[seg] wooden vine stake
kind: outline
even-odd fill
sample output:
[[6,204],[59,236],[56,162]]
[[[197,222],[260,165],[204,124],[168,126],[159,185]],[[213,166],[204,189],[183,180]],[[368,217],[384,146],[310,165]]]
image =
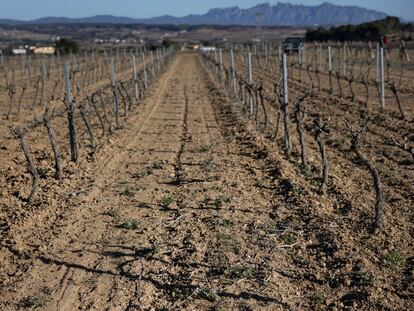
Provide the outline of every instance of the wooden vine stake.
[[116,80],[115,65],[113,57],[111,60],[111,86],[113,94],[114,100],[114,110],[116,127],[119,128],[119,104],[117,88],[117,82]]
[[406,41],[402,40],[400,41],[401,53],[401,60],[404,61],[404,57],[407,62],[410,62],[409,54],[408,54],[405,42]]
[[73,162],[77,162],[78,158],[78,149],[76,137],[76,131],[74,123],[74,109],[72,100],[71,95],[71,85],[69,77],[68,64],[69,63],[65,62],[64,69],[64,75],[66,90],[66,105],[68,121],[69,134],[71,154],[71,161]]
[[43,122],[48,134],[55,160],[55,175],[56,179],[61,179],[62,175],[62,162],[61,155],[60,151],[55,132],[51,124],[51,118],[48,107],[46,105],[45,110],[43,117]]
[[155,62],[153,52],[154,51],[150,51],[151,67],[152,76],[152,80],[155,80],[156,74],[155,66]]
[[148,89],[148,78],[146,65],[145,54],[143,50],[141,53],[142,62],[143,66],[144,81],[144,85],[146,92]]
[[381,47],[380,52],[380,81],[381,99],[381,111],[384,111],[385,109],[385,91],[384,72],[384,49],[385,48]]
[[338,85],[339,95],[338,93],[339,98],[343,98],[343,90],[341,82],[341,77],[339,72],[337,71],[336,72],[337,83]]
[[96,91],[95,93],[93,93],[91,97],[88,97],[88,99],[96,114],[100,123],[102,130],[102,136],[103,138],[106,134],[106,130],[105,121],[100,112],[97,106],[95,96],[99,95],[98,94]]
[[237,91],[236,74],[235,65],[234,56],[234,52],[232,48],[230,52],[231,54],[231,67],[232,73],[231,71],[232,76],[232,80],[233,86],[234,97],[238,96],[237,95]]
[[299,72],[299,83],[303,82],[302,81],[303,62],[303,53],[302,48],[303,47],[299,46],[298,51],[298,56]]
[[347,49],[346,43],[346,41],[343,46],[343,56],[342,60],[343,68],[343,76],[346,76],[347,74],[347,52],[346,47]]
[[218,76],[218,60],[217,49],[215,49],[214,52],[214,64],[216,76]]
[[380,45],[378,42],[376,45],[376,83],[378,84],[380,80],[380,49]]
[[92,154],[94,154],[97,146],[91,123],[90,122],[88,118],[87,112],[84,105],[82,104],[81,103],[78,107],[82,118],[86,127],[87,131],[89,135],[90,141],[90,146],[92,150]]
[[[249,88],[252,88],[253,84],[253,80],[252,63],[252,55],[250,51],[248,54],[248,78]],[[253,97],[250,92],[249,99],[249,111],[250,115],[253,115],[254,111]]]
[[258,92],[260,105],[262,108],[264,116],[264,129],[266,130],[268,127],[269,122],[268,117],[268,115],[265,103],[264,86],[263,81],[261,78],[260,83],[258,88]]
[[9,99],[9,106],[7,114],[7,120],[10,120],[10,117],[12,113],[12,111],[14,104],[14,99],[16,92],[16,87],[14,82],[12,83],[10,83],[7,87],[7,92]]
[[320,116],[317,116],[313,123],[315,127],[315,139],[318,144],[321,156],[323,167],[323,179],[320,188],[320,192],[324,195],[326,195],[328,186],[329,170],[328,159],[326,149],[326,137],[330,134],[330,130],[324,122]]
[[46,77],[47,73],[46,64],[45,60],[43,60],[41,68],[41,76],[42,84],[41,95],[41,99],[40,103],[44,106],[46,105]]
[[399,90],[397,86],[396,85],[395,81],[394,81],[390,83],[390,89],[394,95],[397,103],[397,106],[399,110],[401,119],[403,119],[404,120],[406,118],[403,110],[401,104],[401,102],[399,94]]
[[29,170],[32,176],[32,187],[31,192],[27,200],[29,203],[32,202],[39,184],[40,177],[34,163],[33,159],[31,155],[30,150],[25,138],[27,134],[27,129],[23,130],[23,131],[18,127],[13,128],[15,127],[10,126],[9,128],[12,134],[15,138],[19,140],[20,145],[23,151],[27,161],[28,162]]
[[219,58],[220,64],[219,62],[220,70],[220,76],[219,74],[220,82],[223,83],[224,83],[223,76],[223,57],[222,50],[220,47],[219,52]]
[[310,90],[301,97],[296,100],[295,105],[295,118],[297,131],[301,150],[301,165],[303,170],[306,171],[308,167],[307,165],[306,156],[306,148],[304,132],[304,123],[306,115],[306,112],[302,105],[303,105],[303,103],[310,94],[312,86],[311,86]]
[[102,88],[99,93],[100,101],[101,108],[103,112],[103,119],[108,126],[109,133],[112,134],[113,132],[112,124],[110,119],[107,116],[106,109],[106,105],[104,96],[104,92]]
[[138,85],[137,74],[136,59],[135,55],[132,55],[133,74],[133,78],[135,93],[135,97],[137,101],[139,98],[139,87]]
[[19,102],[18,100],[17,112],[17,116],[21,115],[20,114],[21,108],[21,106],[25,92],[27,88],[27,83],[25,82],[23,82],[22,91],[20,95]]
[[332,49],[330,45],[328,48],[328,65],[329,83],[329,95],[332,95],[333,91],[333,73],[332,56]]
[[354,152],[358,158],[368,169],[372,177],[374,187],[376,194],[375,212],[374,231],[375,231],[381,228],[383,224],[383,194],[382,192],[380,178],[377,170],[370,160],[363,154],[360,148],[360,141],[361,135],[366,129],[370,120],[369,118],[365,123],[359,130],[354,130],[345,120],[345,124],[351,134],[351,146],[350,151]]
[[286,155],[290,155],[291,148],[291,144],[289,130],[289,120],[288,105],[289,101],[288,88],[288,84],[287,63],[287,57],[285,53],[284,52],[282,60],[283,80],[283,99],[282,108],[284,117],[285,139],[285,145],[284,147]]

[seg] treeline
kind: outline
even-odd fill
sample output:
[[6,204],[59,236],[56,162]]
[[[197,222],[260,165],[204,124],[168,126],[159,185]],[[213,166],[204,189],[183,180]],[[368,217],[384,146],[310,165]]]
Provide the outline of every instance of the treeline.
[[315,29],[309,29],[306,34],[306,40],[311,41],[377,41],[386,35],[395,34],[399,35],[407,40],[412,39],[411,35],[406,37],[405,34],[414,32],[414,24],[402,23],[400,21],[397,17],[388,17],[385,19],[358,25],[344,25],[327,29],[322,27]]

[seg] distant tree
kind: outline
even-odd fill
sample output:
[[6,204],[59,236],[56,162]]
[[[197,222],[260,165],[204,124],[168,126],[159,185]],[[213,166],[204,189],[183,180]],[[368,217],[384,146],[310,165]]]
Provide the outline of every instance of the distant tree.
[[146,49],[150,51],[156,51],[156,50],[159,46],[156,44],[152,43],[148,43],[146,46]]
[[356,40],[354,41],[366,40],[377,41],[389,33],[401,33],[409,31],[414,28],[413,24],[404,24],[396,17],[388,17],[384,19],[358,25],[344,25],[327,29],[322,27],[308,30],[306,36],[306,41],[349,41]]
[[165,48],[170,48],[179,49],[181,45],[180,43],[169,39],[164,39],[162,43],[162,46]]
[[63,54],[67,54],[71,53],[75,54],[79,52],[80,48],[78,43],[76,41],[66,38],[60,38],[56,43],[56,49],[61,55]]

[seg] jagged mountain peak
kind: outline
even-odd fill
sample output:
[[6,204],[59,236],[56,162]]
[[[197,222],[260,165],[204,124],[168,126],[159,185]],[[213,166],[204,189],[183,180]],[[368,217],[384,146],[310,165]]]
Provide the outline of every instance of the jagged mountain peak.
[[325,2],[315,6],[292,4],[288,2],[278,2],[272,6],[268,1],[249,8],[242,8],[235,6],[224,8],[214,8],[210,10],[205,14],[192,14],[182,17],[175,17],[168,15],[146,19],[136,19],[124,17],[117,17],[109,15],[99,15],[87,18],[78,18],[74,19],[50,17],[26,22],[18,21],[2,20],[6,24],[33,23],[110,23],[126,24],[129,23],[162,24],[217,25],[256,25],[257,21],[257,13],[263,13],[259,23],[265,26],[276,26],[280,25],[299,26],[357,24],[386,18],[387,14],[380,12],[363,8],[356,6],[342,6],[336,5],[330,2]]

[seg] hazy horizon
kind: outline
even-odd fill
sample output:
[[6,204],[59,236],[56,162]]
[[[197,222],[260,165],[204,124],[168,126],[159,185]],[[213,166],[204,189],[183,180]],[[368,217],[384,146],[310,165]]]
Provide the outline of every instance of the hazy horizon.
[[296,4],[311,5],[319,5],[325,2],[330,2],[337,5],[354,5],[383,12],[389,15],[397,16],[409,20],[414,20],[414,1],[410,0],[381,1],[375,0],[358,1],[352,0],[332,0],[328,1],[314,0],[268,1],[246,0],[235,1],[231,0],[220,1],[218,0],[213,0],[201,2],[194,0],[182,0],[178,3],[165,0],[153,0],[142,5],[137,0],[123,0],[121,5],[119,1],[111,0],[73,0],[69,1],[57,0],[15,0],[2,4],[2,11],[0,14],[0,18],[26,20],[30,20],[49,16],[75,18],[87,17],[97,15],[111,15],[135,18],[149,18],[168,14],[179,17],[191,14],[201,14],[205,13],[210,9],[219,7],[221,8],[233,6],[238,6],[242,8],[248,8],[255,5],[268,2],[274,5],[279,2]]

